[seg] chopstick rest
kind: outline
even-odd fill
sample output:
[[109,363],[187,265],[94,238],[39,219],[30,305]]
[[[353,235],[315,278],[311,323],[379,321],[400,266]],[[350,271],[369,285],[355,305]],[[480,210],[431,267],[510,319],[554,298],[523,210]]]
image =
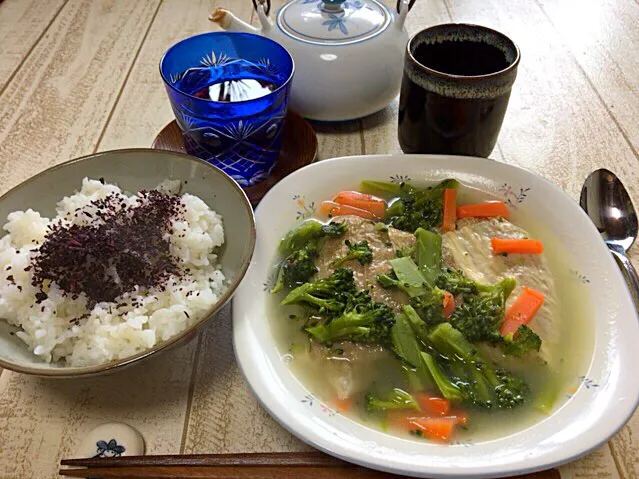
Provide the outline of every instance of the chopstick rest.
[[112,458],[124,456],[142,456],[145,452],[145,443],[142,435],[138,430],[127,424],[119,422],[110,422],[98,426],[89,432],[79,445],[76,453],[76,457],[81,458]]

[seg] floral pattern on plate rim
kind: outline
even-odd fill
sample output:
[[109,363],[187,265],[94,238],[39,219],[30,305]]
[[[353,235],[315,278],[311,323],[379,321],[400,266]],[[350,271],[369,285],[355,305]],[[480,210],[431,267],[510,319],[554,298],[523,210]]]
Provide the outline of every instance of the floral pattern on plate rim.
[[328,417],[332,417],[340,413],[336,410],[324,404],[317,399],[314,395],[309,393],[304,396],[300,401],[301,403],[313,408],[314,404],[318,404],[321,412],[328,416]]
[[314,201],[308,202],[307,201],[304,195],[294,195],[293,199],[298,207],[299,208],[296,213],[296,221],[305,220],[311,217],[316,212],[315,203]]
[[577,385],[573,386],[569,388],[566,394],[566,399],[571,399],[577,392],[581,386],[584,386],[586,390],[594,391],[601,386],[593,379],[583,375],[577,377]]
[[526,199],[531,188],[519,188],[519,192],[518,190],[507,183],[503,183],[498,190],[498,191],[503,194],[505,202],[511,207],[516,209],[518,204],[522,203]]
[[589,284],[590,280],[582,273],[576,270],[570,269],[569,271],[571,275],[581,283],[584,284]]
[[275,285],[275,282],[277,278],[278,272],[279,271],[275,268],[268,276],[265,282],[263,282],[263,290],[264,292],[268,292],[272,290]]

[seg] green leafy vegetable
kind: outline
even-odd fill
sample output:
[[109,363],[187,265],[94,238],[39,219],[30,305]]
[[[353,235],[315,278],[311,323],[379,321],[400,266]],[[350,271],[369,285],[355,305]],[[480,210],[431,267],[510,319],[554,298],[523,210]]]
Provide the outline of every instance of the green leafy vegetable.
[[420,410],[419,406],[415,398],[408,393],[398,388],[395,388],[387,395],[383,397],[377,397],[370,393],[366,395],[366,408],[368,413],[385,413],[391,410]]
[[531,351],[539,352],[541,345],[541,338],[526,325],[521,325],[514,334],[509,335],[503,338],[502,348],[506,354],[511,355],[516,357],[520,357]]
[[328,236],[341,236],[347,231],[347,225],[342,222],[332,222],[324,224],[316,220],[311,219],[305,221],[295,228],[287,233],[287,234],[281,241],[279,247],[279,252],[284,255],[290,255],[298,250],[306,247],[310,243],[315,243],[319,239]]
[[[530,398],[530,391],[527,385],[520,379],[508,373],[502,369],[492,369],[479,354],[474,346],[468,342],[462,333],[454,328],[448,323],[442,323],[434,328],[429,335],[433,347],[447,358],[446,363],[451,373],[447,376],[443,373],[438,377],[441,383],[447,377],[449,383],[455,386],[461,393],[465,403],[482,408],[513,408],[521,405]],[[445,386],[450,389],[450,384]]]
[[329,276],[313,282],[308,282],[290,291],[286,297],[281,301],[281,305],[302,304],[315,309],[320,314],[328,312],[338,312],[344,309],[349,298],[356,293],[356,288],[352,270],[342,268],[338,268]]
[[338,258],[333,261],[333,265],[338,266],[342,265],[345,261],[355,260],[364,265],[372,262],[373,258],[373,253],[367,241],[365,240],[358,243],[353,243],[349,240],[345,240],[345,244],[348,248],[348,252],[345,256]]
[[320,240],[325,237],[335,237],[343,235],[346,231],[347,227],[345,223],[335,221],[325,224],[315,220],[307,220],[291,231],[280,241],[279,252],[287,257],[280,263],[277,277],[271,293],[281,292],[285,287],[292,288],[301,285],[310,279],[317,271],[315,264],[320,245]]
[[422,346],[418,342],[417,337],[412,327],[411,322],[405,314],[398,314],[395,319],[395,323],[391,330],[392,349],[405,363],[411,367],[415,377],[410,379],[419,381],[420,385],[422,389],[433,386],[432,377],[423,363],[420,355]]
[[312,243],[290,254],[280,265],[277,278],[274,286],[270,293],[276,293],[282,290],[284,287],[293,288],[301,285],[308,281],[318,270],[315,264],[315,260],[318,255],[316,244]]
[[387,274],[377,276],[377,280],[384,288],[392,288],[396,287],[401,289],[407,293],[410,297],[414,297],[428,293],[428,284],[415,263],[410,257],[402,257],[390,260],[389,263],[393,270],[393,275]]
[[388,183],[372,181],[366,181],[362,183],[362,190],[379,195],[399,197],[393,202],[387,207],[385,220],[387,224],[401,230],[413,233],[419,228],[436,231],[442,225],[443,205],[443,193],[446,188],[457,188],[458,182],[453,179],[447,179],[437,185],[424,189],[417,188],[407,183]]
[[414,254],[417,265],[428,285],[431,287],[435,286],[438,277],[441,269],[442,245],[442,238],[439,234],[419,228],[414,232],[416,239]]
[[355,294],[348,294],[348,299],[344,308],[339,314],[323,322],[306,328],[307,332],[318,341],[327,344],[344,341],[363,343],[379,344],[383,345],[389,342],[390,332],[395,322],[394,314],[385,304],[374,302],[367,291],[360,291]]
[[470,342],[489,342],[494,344],[503,341],[499,331],[504,314],[505,302],[515,287],[516,281],[511,278],[507,278],[490,287],[483,286],[478,294],[464,294],[462,303],[457,305],[449,319],[451,325],[460,331]]

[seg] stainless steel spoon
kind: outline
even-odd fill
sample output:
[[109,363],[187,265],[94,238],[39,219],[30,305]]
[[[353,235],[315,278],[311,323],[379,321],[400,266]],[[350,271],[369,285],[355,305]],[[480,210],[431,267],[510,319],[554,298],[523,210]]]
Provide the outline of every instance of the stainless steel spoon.
[[592,220],[621,268],[636,305],[639,305],[639,275],[625,254],[633,244],[638,235],[639,229],[636,213],[629,195],[621,182],[615,174],[605,169],[600,169],[591,173],[586,180],[581,190],[580,205]]

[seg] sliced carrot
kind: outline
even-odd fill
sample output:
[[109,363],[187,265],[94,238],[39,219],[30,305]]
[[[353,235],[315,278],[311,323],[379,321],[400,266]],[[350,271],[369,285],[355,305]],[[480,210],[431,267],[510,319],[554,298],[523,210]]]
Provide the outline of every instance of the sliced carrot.
[[346,205],[342,205],[338,203],[330,201],[323,201],[320,207],[320,212],[325,215],[331,217],[349,215],[354,215],[366,219],[374,220],[379,218],[369,211]]
[[352,396],[351,398],[347,398],[343,399],[336,398],[334,401],[334,407],[337,412],[342,413],[347,411],[351,409],[353,401]]
[[452,231],[455,230],[456,224],[456,189],[451,188],[447,188],[444,190],[443,213],[443,217],[442,232]]
[[450,410],[450,405],[449,401],[443,398],[423,393],[419,394],[416,394],[415,397],[422,411],[429,416],[446,416]]
[[388,415],[389,425],[403,431],[421,431],[427,438],[449,442],[452,437],[457,426],[465,427],[468,423],[468,416],[464,413],[459,413],[455,415],[432,417],[412,416],[396,411]]
[[332,200],[335,202],[344,205],[350,206],[371,212],[374,215],[379,218],[384,218],[386,207],[386,202],[382,199],[375,196],[354,191],[342,191]]
[[455,303],[455,299],[453,295],[448,291],[444,291],[443,306],[442,314],[447,320],[451,316],[454,311],[456,306]]
[[494,254],[501,254],[505,253],[518,254],[539,254],[543,253],[544,249],[542,242],[538,240],[530,239],[506,239],[493,237],[491,240],[492,249]]
[[524,286],[521,294],[516,299],[506,312],[504,319],[500,328],[500,333],[504,336],[515,333],[521,325],[528,324],[543,304],[545,299],[544,294],[528,287]]
[[452,411],[450,417],[455,417],[457,425],[463,426],[464,427],[468,425],[469,418],[467,413],[458,410],[456,411]]
[[499,217],[499,216],[507,218],[509,215],[509,211],[507,205],[503,202],[488,202],[486,203],[457,206],[456,213],[457,218],[476,217],[486,218],[489,217]]
[[448,442],[452,437],[455,427],[457,423],[457,419],[453,417],[413,417],[408,419],[409,424],[414,427],[410,429],[416,429],[421,431],[429,438]]

